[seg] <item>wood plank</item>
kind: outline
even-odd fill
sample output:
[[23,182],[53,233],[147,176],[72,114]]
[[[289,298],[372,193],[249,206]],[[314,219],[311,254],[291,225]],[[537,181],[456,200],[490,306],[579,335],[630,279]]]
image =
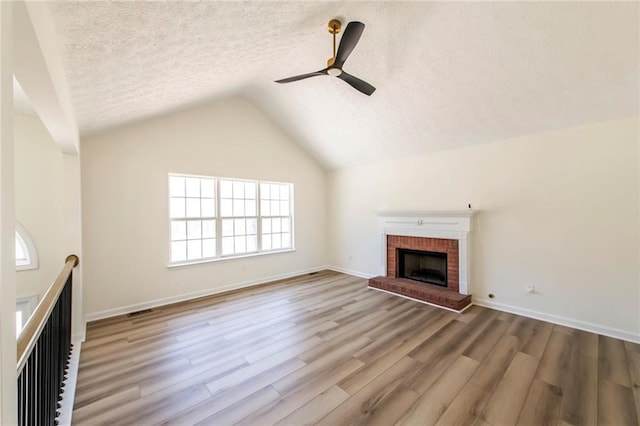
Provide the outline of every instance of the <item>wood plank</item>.
[[351,396],[339,387],[334,385],[282,419],[282,420],[276,423],[277,426],[298,425],[311,425],[317,423],[319,420],[337,407]]
[[630,388],[608,380],[599,380],[598,417],[598,423],[604,425],[614,425],[618,426],[629,425],[638,425],[638,419],[633,394]]
[[325,373],[316,376],[307,381],[302,382],[299,386],[291,389],[276,400],[249,415],[245,415],[252,410],[247,410],[244,417],[237,423],[241,425],[270,424],[276,423],[333,386],[344,377],[361,367],[363,363],[356,359],[351,358],[343,362],[339,363],[335,368],[332,368]]
[[598,338],[599,346],[598,361],[599,359],[598,370],[598,376],[599,380],[605,380],[620,384],[621,385],[630,388],[631,384],[625,346],[623,341],[609,337],[600,335]]
[[491,424],[515,424],[526,398],[537,368],[539,362],[538,358],[532,356],[521,352],[518,352],[509,366],[496,390],[495,390],[482,415],[483,419]]
[[[598,391],[598,369],[597,346],[594,351],[589,343],[590,339],[577,336],[570,355],[565,377],[561,387],[563,394],[559,416],[560,422],[575,425],[592,425],[597,423]],[[597,338],[594,343],[597,345]]]
[[556,425],[558,419],[562,394],[562,390],[558,387],[537,378],[533,380],[521,412],[517,422],[518,425],[526,426],[531,425]]
[[640,419],[640,345],[635,345],[629,342],[625,342],[625,347],[627,351],[627,357],[629,365],[631,383],[635,401],[637,418]]
[[425,393],[421,395],[418,399],[400,419],[396,424],[399,425],[428,424],[435,424],[463,387],[468,381],[477,368],[479,363],[473,359],[463,356],[459,356],[452,365]]
[[491,393],[480,387],[467,382],[465,385],[443,413],[436,424],[439,426],[457,426],[474,424],[478,419],[485,407],[491,395]]
[[553,332],[549,338],[547,347],[542,357],[536,376],[537,378],[557,387],[561,387],[569,367],[570,357],[574,340],[574,336],[559,332]]
[[404,357],[397,363],[388,369],[382,374],[372,381],[369,385],[357,392],[349,398],[342,404],[318,422],[319,425],[355,424],[359,423],[368,422],[375,416],[387,397],[400,385],[404,376],[410,371],[416,367],[417,362],[410,357]]

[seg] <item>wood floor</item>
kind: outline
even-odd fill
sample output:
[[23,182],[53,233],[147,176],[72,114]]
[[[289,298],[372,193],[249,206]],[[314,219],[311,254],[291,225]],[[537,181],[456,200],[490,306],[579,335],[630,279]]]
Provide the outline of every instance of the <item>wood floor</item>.
[[515,425],[629,425],[638,424],[640,405],[640,345],[479,307],[457,314],[366,288],[366,280],[332,272],[323,272],[245,291],[168,306],[132,317],[117,317],[88,325],[88,337],[82,348],[72,424],[104,425],[191,424],[293,425],[312,424],[335,425],[360,424],[383,425]]

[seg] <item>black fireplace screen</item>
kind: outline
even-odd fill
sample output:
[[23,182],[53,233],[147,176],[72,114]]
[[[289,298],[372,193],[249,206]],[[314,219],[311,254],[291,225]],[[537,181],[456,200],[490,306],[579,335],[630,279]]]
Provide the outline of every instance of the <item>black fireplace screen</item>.
[[398,272],[399,278],[406,278],[445,287],[447,287],[447,253],[441,253],[404,249],[397,249]]

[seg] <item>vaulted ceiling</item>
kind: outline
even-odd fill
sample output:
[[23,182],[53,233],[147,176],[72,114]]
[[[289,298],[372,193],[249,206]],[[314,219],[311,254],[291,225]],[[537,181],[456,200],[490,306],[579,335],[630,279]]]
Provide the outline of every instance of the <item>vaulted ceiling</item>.
[[[185,2],[104,2],[66,1],[49,3],[71,96],[81,132],[87,134],[226,96],[239,95],[251,101],[328,169],[494,141],[524,134],[639,114],[639,3],[548,2]],[[362,21],[367,27],[344,69],[378,88],[369,98],[338,79],[322,76],[284,85],[272,83],[277,79],[322,69],[331,55],[331,38],[326,25],[331,18]]]

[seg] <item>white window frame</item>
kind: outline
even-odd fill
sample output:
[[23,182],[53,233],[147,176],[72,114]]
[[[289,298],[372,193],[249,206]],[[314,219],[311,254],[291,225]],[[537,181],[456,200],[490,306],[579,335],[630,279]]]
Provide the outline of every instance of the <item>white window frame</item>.
[[27,257],[26,259],[16,259],[16,271],[34,270],[38,268],[38,257],[36,248],[29,234],[21,224],[16,222],[15,227],[15,244],[20,246]]
[[[171,230],[171,221],[176,219],[171,217],[170,204],[168,209],[169,233],[169,240],[168,267],[171,268],[196,264],[213,262],[225,260],[289,252],[295,251],[294,200],[294,184],[290,182],[264,181],[240,178],[233,178],[198,175],[179,173],[168,173],[168,190],[167,199],[170,203],[171,198],[170,185],[171,177],[176,177],[208,179],[215,179],[215,218],[216,228],[215,232],[216,246],[216,256],[212,257],[179,261],[172,261],[171,245],[172,241]],[[221,187],[220,182],[223,181],[238,181],[255,183],[256,189],[256,209],[257,229],[256,228],[257,247],[256,251],[237,254],[223,254],[222,246],[223,242],[222,224],[224,219],[234,219],[234,217],[224,216],[221,215]],[[291,236],[290,247],[277,249],[262,250],[262,225],[260,185],[265,183],[283,185],[289,186],[289,213],[291,232]]]

